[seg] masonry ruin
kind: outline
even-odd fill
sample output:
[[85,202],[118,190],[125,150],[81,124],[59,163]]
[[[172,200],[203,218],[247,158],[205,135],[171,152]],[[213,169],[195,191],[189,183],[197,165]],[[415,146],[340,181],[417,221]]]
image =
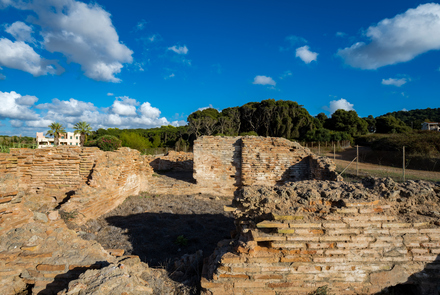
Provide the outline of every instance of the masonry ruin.
[[[328,286],[335,294],[374,294],[395,284],[409,284],[418,288],[420,294],[437,294],[440,264],[438,257],[440,250],[439,205],[440,187],[432,183],[418,182],[394,183],[389,180],[370,179],[362,184],[347,184],[335,173],[335,165],[326,158],[319,157],[294,142],[279,138],[247,137],[201,137],[195,143],[193,154],[171,152],[167,155],[156,157],[140,155],[139,151],[123,148],[113,152],[103,152],[98,149],[65,146],[38,150],[14,149],[8,154],[0,154],[0,294],[18,294],[27,290],[29,294],[79,294],[100,277],[105,284],[105,275],[114,274],[113,281],[131,284],[130,294],[153,294],[155,289],[149,278],[157,277],[139,258],[128,256],[114,249],[104,249],[97,242],[84,240],[64,222],[73,218],[76,224],[83,224],[114,209],[129,196],[144,191],[159,193],[209,193],[215,195],[235,196],[232,206],[225,209],[234,212],[237,230],[234,239],[221,242],[217,250],[205,261],[202,284],[204,294],[306,294],[321,286]],[[155,174],[161,171],[186,171],[194,176],[177,184],[163,183]],[[162,281],[158,285],[172,284]],[[128,274],[133,279],[125,280]]]

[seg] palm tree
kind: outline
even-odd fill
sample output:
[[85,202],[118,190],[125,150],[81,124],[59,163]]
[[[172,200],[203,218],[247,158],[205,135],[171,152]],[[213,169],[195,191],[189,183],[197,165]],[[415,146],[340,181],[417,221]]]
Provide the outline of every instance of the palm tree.
[[55,122],[48,126],[50,129],[51,130],[47,131],[46,135],[54,136],[54,144],[56,147],[59,143],[59,135],[62,133],[66,133],[65,129],[63,125],[57,122]]
[[92,128],[91,127],[88,123],[84,121],[80,121],[74,125],[74,134],[80,134],[80,145],[83,146],[85,142],[86,138],[86,136],[90,134],[92,132]]

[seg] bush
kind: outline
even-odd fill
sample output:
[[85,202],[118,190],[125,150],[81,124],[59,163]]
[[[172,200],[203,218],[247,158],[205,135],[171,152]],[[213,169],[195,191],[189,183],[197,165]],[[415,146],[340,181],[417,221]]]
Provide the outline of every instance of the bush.
[[96,143],[98,147],[102,150],[107,151],[112,151],[116,150],[121,147],[121,139],[120,141],[117,137],[110,135],[104,135],[96,140]]
[[147,149],[152,147],[150,141],[141,135],[137,133],[133,132],[125,132],[125,131],[120,134],[120,138],[124,147],[129,147],[133,149],[136,149],[142,152]]

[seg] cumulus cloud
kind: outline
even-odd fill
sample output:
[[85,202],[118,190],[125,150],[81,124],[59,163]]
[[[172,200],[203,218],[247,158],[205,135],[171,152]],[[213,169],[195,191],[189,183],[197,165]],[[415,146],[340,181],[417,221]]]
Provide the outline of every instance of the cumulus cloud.
[[29,103],[28,98],[22,99],[22,96],[14,91],[8,92],[0,92],[0,103],[1,101],[0,110],[0,118],[3,119],[9,118],[10,119],[17,119],[26,120],[35,119],[39,116],[32,110],[28,107],[30,106],[25,103]]
[[114,94],[109,92],[108,94],[107,92],[107,96],[114,96]]
[[346,110],[347,111],[354,110],[353,106],[355,105],[350,103],[345,99],[341,98],[342,99],[330,101],[329,106],[326,106],[322,108],[332,114],[337,110],[340,109]]
[[168,47],[168,50],[172,51],[178,54],[187,54],[188,52],[188,47],[187,49],[186,45],[182,46],[178,46],[174,45],[176,46]]
[[59,52],[67,57],[68,62],[74,62],[80,64],[82,69],[87,77],[99,81],[120,82],[120,79],[114,76],[120,72],[124,63],[131,63],[133,52],[126,46],[119,41],[119,37],[110,19],[110,14],[97,4],[87,4],[73,0],[41,0],[27,3],[19,1],[4,3],[13,5],[16,8],[24,10],[32,10],[37,16],[29,15],[28,21],[42,28],[40,33],[43,38],[43,47],[50,52]]
[[253,84],[264,85],[270,85],[275,86],[276,84],[276,82],[270,77],[259,75],[257,75],[254,79]]
[[11,92],[0,92],[0,120],[4,120],[8,119],[11,126],[15,128],[20,128],[20,133],[34,136],[36,131],[40,132],[46,130],[48,125],[54,122],[58,122],[62,124],[66,127],[72,129],[74,124],[80,121],[87,121],[92,127],[92,129],[107,128],[150,128],[172,124],[175,126],[182,126],[187,123],[182,120],[170,123],[165,117],[161,117],[161,112],[158,108],[153,106],[148,102],[141,102],[126,96],[116,98],[110,107],[104,108],[98,108],[89,102],[79,101],[72,98],[68,100],[53,99],[50,103],[46,103],[35,105],[38,98],[34,96],[23,96],[13,91]]
[[71,116],[77,116],[81,115],[84,111],[93,111],[97,109],[92,103],[79,101],[75,99],[71,98],[67,101],[62,101],[56,98],[54,98],[51,103],[46,103],[37,105],[36,108],[41,109],[49,110],[55,112],[59,114]]
[[4,38],[0,38],[0,65],[10,68],[21,70],[29,73],[35,76],[39,76],[43,75],[60,73],[63,69],[58,66],[54,61],[45,60],[38,54],[34,51],[35,50],[23,41],[18,41],[12,42],[11,40]]
[[39,99],[35,96],[25,95],[26,96],[22,96],[16,99],[16,102],[21,105],[30,106],[34,105],[38,100]]
[[318,53],[310,51],[310,47],[306,45],[307,46],[303,46],[296,49],[296,57],[298,57],[307,64],[308,64],[313,61],[316,61],[317,59]]
[[34,43],[35,39],[31,35],[33,31],[32,27],[27,25],[21,21],[17,21],[10,25],[6,25],[5,27],[5,31],[10,34],[18,41],[22,41],[30,43]]
[[349,47],[338,50],[337,54],[344,59],[345,63],[355,68],[368,69],[376,69],[386,65],[390,65],[402,62],[406,62],[427,51],[440,49],[440,36],[438,33],[440,30],[440,4],[432,3],[419,5],[417,8],[407,10],[404,14],[399,14],[392,18],[380,21],[377,25],[371,26],[366,30],[365,36],[370,39],[370,43],[358,42]]
[[405,78],[396,79],[394,78],[391,78],[387,79],[382,79],[382,82],[380,82],[384,85],[391,85],[399,87],[407,83],[409,81]]
[[114,114],[128,116],[135,116],[136,114],[136,107],[139,103],[134,99],[132,99],[126,96],[122,96],[124,97],[117,97],[117,98],[114,102],[111,108],[111,110]]

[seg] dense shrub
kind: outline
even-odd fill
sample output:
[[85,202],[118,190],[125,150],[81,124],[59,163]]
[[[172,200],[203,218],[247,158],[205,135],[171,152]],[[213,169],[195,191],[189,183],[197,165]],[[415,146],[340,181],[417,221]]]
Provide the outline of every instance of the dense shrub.
[[97,146],[102,150],[107,151],[112,151],[116,150],[121,147],[121,139],[120,141],[117,137],[109,135],[104,135],[97,139],[96,142]]
[[127,147],[129,147],[133,149],[136,149],[142,152],[146,149],[151,148],[152,145],[150,141],[146,138],[139,134],[135,132],[127,132],[125,131],[120,134],[120,138],[122,142],[122,146]]
[[255,131],[251,131],[249,132],[243,132],[238,135],[242,136],[258,136],[258,135]]

